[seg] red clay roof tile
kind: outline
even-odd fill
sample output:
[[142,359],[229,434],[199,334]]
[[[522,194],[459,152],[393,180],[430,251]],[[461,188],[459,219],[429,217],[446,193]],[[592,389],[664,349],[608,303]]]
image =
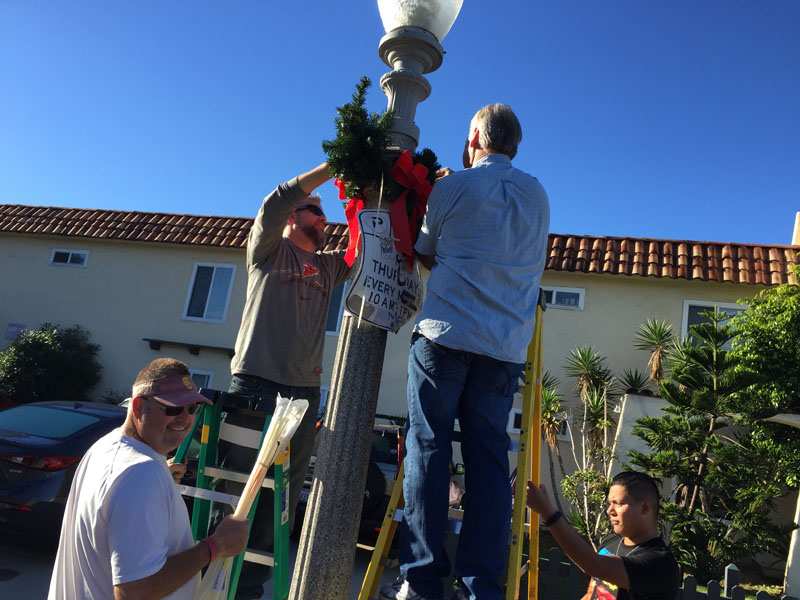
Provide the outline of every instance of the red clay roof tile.
[[[546,266],[549,271],[604,273],[620,275],[764,285],[799,282],[792,269],[800,263],[797,247],[782,245],[767,246],[748,244],[592,236],[577,236],[554,233],[550,235]],[[93,238],[234,248],[245,248],[253,219],[248,218],[204,216],[12,205],[0,205],[0,232],[51,235],[82,238]],[[348,240],[346,224],[331,223],[326,226],[328,237],[325,251],[345,250]]]

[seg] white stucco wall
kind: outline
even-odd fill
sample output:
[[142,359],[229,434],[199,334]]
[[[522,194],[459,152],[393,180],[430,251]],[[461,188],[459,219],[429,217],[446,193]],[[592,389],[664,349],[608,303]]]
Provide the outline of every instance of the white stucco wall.
[[[178,245],[114,242],[36,235],[32,236],[1,234],[0,243],[0,336],[4,336],[9,322],[32,327],[48,322],[69,326],[78,324],[90,331],[92,341],[101,346],[102,379],[94,391],[95,398],[110,390],[127,393],[136,374],[147,362],[159,356],[172,356],[186,362],[191,368],[211,372],[213,387],[227,387],[229,379],[229,357],[224,351],[202,350],[195,356],[184,348],[163,345],[160,351],[153,351],[141,338],[154,338],[223,347],[233,347],[244,302],[245,284],[244,251]],[[226,319],[220,323],[190,321],[183,318],[194,266],[197,262],[234,264],[235,271]],[[58,266],[49,264],[53,248],[89,251],[87,267]],[[4,346],[10,341],[0,337],[0,346]]]
[[[666,319],[673,323],[676,332],[680,335],[685,300],[730,303],[751,296],[764,287],[623,276],[558,273],[547,271],[543,278],[542,286],[578,288],[585,290],[583,311],[550,308],[545,312],[543,337],[544,351],[544,367],[561,380],[561,391],[567,403],[575,398],[573,383],[563,372],[564,362],[570,350],[580,345],[591,345],[607,358],[607,366],[620,375],[625,368],[637,368],[645,372],[648,358],[647,353],[633,348],[633,340],[639,325],[649,318]],[[397,334],[389,334],[378,408],[379,412],[400,415],[405,414],[405,396],[407,351],[412,328],[408,325]],[[336,335],[328,335],[323,370],[330,373],[334,355]]]
[[[212,372],[214,387],[227,387],[229,358],[223,351],[201,350],[197,356],[180,347],[162,346],[160,351],[151,350],[142,338],[156,338],[223,347],[233,347],[244,301],[246,278],[243,250],[175,245],[80,239],[57,236],[1,234],[0,241],[0,330],[4,334],[9,323],[19,323],[31,327],[46,321],[68,325],[79,324],[91,331],[93,340],[102,346],[103,378],[95,392],[126,390],[139,368],[156,355],[171,356],[187,361],[192,368]],[[636,277],[547,272],[542,285],[584,289],[583,311],[549,308],[544,317],[544,367],[561,380],[561,389],[566,405],[574,400],[573,384],[564,375],[563,364],[571,348],[588,343],[608,358],[607,365],[618,374],[626,368],[646,369],[647,353],[633,349],[632,342],[638,326],[648,318],[668,319],[679,333],[686,299],[729,303],[756,293],[761,287]],[[198,322],[182,318],[195,264],[201,262],[233,264],[236,269],[226,317],[222,323]],[[406,364],[411,324],[388,336],[378,408],[379,413],[405,415]],[[86,268],[49,265],[53,248],[88,250],[89,256]],[[329,386],[338,334],[326,334],[323,368],[323,386]]]

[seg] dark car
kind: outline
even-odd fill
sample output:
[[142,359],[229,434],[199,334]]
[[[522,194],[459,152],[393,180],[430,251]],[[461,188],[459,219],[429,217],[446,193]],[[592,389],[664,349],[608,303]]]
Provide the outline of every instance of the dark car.
[[65,503],[78,462],[93,443],[104,435],[124,422],[126,411],[119,406],[92,402],[59,402],[55,401],[26,404],[0,411],[0,529],[35,534],[45,542],[58,541]]
[[[372,442],[367,471],[361,515],[359,526],[358,542],[366,546],[373,546],[377,538],[393,487],[398,468],[401,439],[405,418],[377,414],[372,433]],[[305,481],[304,488],[301,490],[293,527],[293,535],[299,536],[312,484],[316,455],[315,449]]]

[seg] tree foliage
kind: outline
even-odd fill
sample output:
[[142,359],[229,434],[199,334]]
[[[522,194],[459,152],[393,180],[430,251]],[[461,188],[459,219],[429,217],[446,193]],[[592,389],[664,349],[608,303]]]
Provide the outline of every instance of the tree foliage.
[[648,363],[648,367],[651,380],[657,384],[664,378],[664,364],[667,360],[669,349],[672,345],[674,340],[671,322],[654,319],[650,319],[641,325],[636,335],[634,343],[635,348],[649,351],[650,355]]
[[573,424],[568,423],[571,449],[577,470],[563,478],[561,487],[565,497],[571,505],[570,520],[583,535],[596,547],[609,530],[609,525],[605,515],[605,501],[608,484],[607,476],[611,455],[610,436],[615,426],[613,416],[615,383],[611,372],[606,366],[605,357],[589,346],[580,346],[572,350],[566,359],[565,372],[574,379],[580,405]]
[[370,79],[364,75],[360,80],[350,102],[338,107],[335,121],[336,139],[323,141],[322,148],[326,154],[330,170],[339,178],[345,181],[347,197],[363,197],[365,188],[372,186],[381,179],[383,172],[383,160],[390,141],[389,133],[393,115],[389,111],[382,115],[371,113],[366,109],[366,93],[371,83]]
[[760,444],[773,449],[778,461],[777,465],[786,485],[793,488],[800,487],[800,432],[784,425],[765,423],[759,419],[779,413],[800,413],[800,286],[787,284],[764,290],[751,300],[747,309],[733,320],[738,334],[732,352],[742,370],[753,382],[739,395],[736,410],[751,424],[754,439]]
[[[384,199],[395,199],[404,188],[389,175],[398,153],[390,152],[391,138],[390,133],[394,115],[390,110],[382,114],[370,113],[366,107],[366,93],[371,84],[370,79],[365,76],[360,79],[350,102],[338,107],[335,121],[336,135],[335,139],[323,141],[322,146],[332,173],[345,182],[345,191],[348,198],[359,197],[364,198],[368,191],[378,193],[382,182]],[[414,164],[420,163],[428,169],[428,181],[432,184],[440,167],[436,155],[432,150],[426,148],[412,156]],[[413,209],[414,201],[409,199],[407,209],[409,213]]]
[[12,344],[0,352],[0,399],[13,403],[25,403],[49,400],[85,400],[88,393],[99,381],[102,368],[96,357],[101,347],[90,342],[90,334],[79,326],[64,328],[46,323],[36,329],[23,331]]
[[692,327],[688,340],[674,345],[668,355],[669,376],[660,383],[660,395],[667,403],[663,416],[639,418],[633,432],[651,447],[651,453],[630,452],[632,462],[657,478],[675,482],[671,497],[662,514],[669,527],[672,547],[684,569],[702,581],[720,577],[726,564],[752,557],[761,552],[779,553],[788,540],[787,531],[771,523],[773,500],[784,492],[779,471],[775,466],[777,448],[753,435],[752,421],[738,412],[746,390],[753,384],[753,372],[742,368],[737,354],[728,350],[736,333],[728,322],[729,316],[716,310],[706,314],[707,321]]

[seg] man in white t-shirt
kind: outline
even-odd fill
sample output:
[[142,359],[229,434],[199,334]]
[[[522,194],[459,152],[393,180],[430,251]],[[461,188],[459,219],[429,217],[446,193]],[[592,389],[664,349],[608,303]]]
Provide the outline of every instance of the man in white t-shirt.
[[172,600],[192,600],[201,570],[216,557],[235,556],[245,548],[248,531],[248,522],[229,517],[222,521],[211,536],[196,544],[193,540],[187,510],[170,474],[165,455],[176,448],[191,429],[198,405],[209,401],[197,392],[185,364],[173,359],[161,358],[151,362],[137,374],[125,423],[96,442],[85,455],[77,469],[66,505],[59,546],[47,600],[118,600],[168,598]]

